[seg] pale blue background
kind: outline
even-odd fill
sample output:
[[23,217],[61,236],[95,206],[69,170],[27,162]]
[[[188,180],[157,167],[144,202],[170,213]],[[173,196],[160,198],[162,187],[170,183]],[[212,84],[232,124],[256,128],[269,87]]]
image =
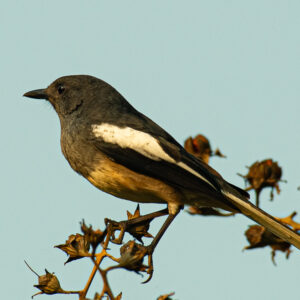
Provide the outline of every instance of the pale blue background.
[[[89,260],[79,261],[63,266],[66,256],[52,246],[64,242],[68,235],[79,231],[79,221],[83,218],[89,223],[103,228],[103,218],[124,219],[127,209],[133,211],[136,204],[114,198],[97,190],[71,170],[61,153],[59,142],[60,129],[57,116],[46,102],[23,98],[22,94],[28,90],[45,87],[59,76],[71,74],[90,74],[106,80],[119,90],[133,105],[160,124],[182,143],[187,136],[203,133],[229,157],[225,160],[214,158],[211,164],[229,180],[243,188],[244,182],[236,173],[246,173],[246,166],[258,159],[275,158],[283,168],[288,184],[281,183],[282,193],[269,203],[269,190],[262,194],[262,207],[277,216],[286,216],[294,210],[300,211],[299,173],[300,153],[299,132],[300,65],[299,61],[300,45],[300,1],[119,1],[31,0],[27,1],[5,0],[0,3],[1,61],[0,75],[1,85],[1,235],[0,278],[2,299],[29,299],[35,291],[36,277],[23,264],[25,258],[40,275],[45,267],[50,271],[55,271],[64,289],[81,289],[92,266]],[[274,267],[270,260],[270,249],[241,252],[247,243],[242,232],[253,222],[242,216],[229,219],[192,217],[182,212],[160,243],[154,255],[155,271],[153,280],[148,285],[141,285],[142,278],[135,274],[123,271],[112,272],[109,277],[114,293],[123,292],[123,299],[155,299],[160,294],[175,291],[177,299],[233,300],[299,298],[299,251],[295,249],[288,261],[281,252],[276,257],[278,266]],[[142,212],[149,212],[162,206],[142,205]],[[51,299],[73,299],[76,297],[54,295]],[[151,232],[155,233],[160,223],[156,222]],[[101,290],[99,280],[92,290]]]

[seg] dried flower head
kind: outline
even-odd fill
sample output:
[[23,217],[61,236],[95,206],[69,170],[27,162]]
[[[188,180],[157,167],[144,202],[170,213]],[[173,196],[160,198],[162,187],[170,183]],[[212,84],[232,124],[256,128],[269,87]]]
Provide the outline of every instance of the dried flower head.
[[219,151],[221,150],[217,149],[213,152],[211,148],[209,140],[204,136],[200,134],[199,134],[194,138],[190,137],[185,140],[184,145],[185,150],[203,161],[208,164],[209,162],[210,157],[214,155],[217,156],[222,157],[226,157]]
[[141,272],[145,272],[147,268],[143,263],[144,258],[147,253],[146,248],[142,245],[138,244],[133,241],[129,241],[120,248],[120,252],[121,256],[120,259],[119,266],[128,270],[133,271],[137,273]]
[[[105,219],[105,223],[107,227],[108,232],[111,237],[111,242],[118,244],[122,244],[125,233],[127,232],[143,244],[142,237],[153,237],[148,231],[151,223],[155,216],[151,217],[141,216],[140,213],[140,208],[138,204],[134,214],[132,214],[127,210],[127,220],[118,222],[107,218]],[[120,231],[118,237],[116,237],[116,231]]]
[[60,286],[60,284],[57,278],[54,274],[49,272],[45,268],[45,275],[40,275],[32,269],[26,261],[24,261],[27,266],[38,278],[39,285],[35,285],[33,286],[41,290],[37,293],[32,296],[32,298],[37,295],[42,294],[48,294],[65,293],[65,292]]
[[253,189],[255,190],[256,194],[256,205],[259,206],[259,196],[262,190],[267,187],[271,187],[271,201],[273,198],[273,189],[275,188],[278,194],[280,193],[279,184],[277,184],[281,181],[282,172],[282,168],[278,164],[271,159],[267,159],[262,161],[257,161],[249,167],[249,172],[245,175],[241,175],[249,185],[246,189],[247,191]]
[[102,232],[100,229],[94,230],[93,229],[91,225],[88,227],[83,220],[81,224],[81,229],[84,234],[85,237],[91,246],[92,246],[94,253],[98,245],[102,243],[106,235],[106,230]]
[[36,285],[33,286],[41,290],[41,292],[47,294],[51,294],[62,293],[63,291],[60,286],[60,284],[57,278],[54,274],[47,271],[47,269],[45,269],[45,275],[39,276],[39,280],[38,278],[39,283],[40,284]]
[[259,225],[251,225],[245,233],[247,239],[250,245],[245,247],[244,249],[246,250],[258,248],[262,248],[268,246],[272,247],[271,258],[274,264],[276,264],[275,261],[275,255],[277,250],[284,252],[286,252],[286,258],[288,258],[291,251],[290,249],[291,245],[275,235],[263,227]]
[[[148,237],[153,238],[153,237],[148,231],[150,227],[150,222],[151,224],[152,219],[139,223],[134,225],[128,226],[129,227],[125,230],[129,233],[135,238],[143,244],[142,237]],[[138,204],[137,207],[133,215],[128,210],[127,213],[128,220],[132,220],[133,219],[138,218],[141,216],[140,213],[140,207]]]
[[76,235],[70,235],[68,239],[65,244],[57,245],[55,247],[60,249],[66,253],[69,257],[65,264],[74,260],[79,259],[83,257],[86,257],[91,256],[89,252],[90,244],[89,239],[88,241],[87,237],[77,233]]

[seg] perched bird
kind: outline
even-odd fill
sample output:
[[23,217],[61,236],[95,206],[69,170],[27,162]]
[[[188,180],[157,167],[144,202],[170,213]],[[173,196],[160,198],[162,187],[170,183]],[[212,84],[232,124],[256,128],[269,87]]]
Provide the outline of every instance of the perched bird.
[[61,144],[62,152],[72,168],[101,190],[120,198],[142,203],[164,203],[168,205],[168,218],[160,231],[151,244],[151,253],[164,232],[180,210],[185,205],[220,208],[230,211],[242,213],[268,229],[276,235],[300,249],[300,235],[278,222],[271,216],[255,206],[248,201],[249,196],[247,192],[225,181],[216,171],[200,160],[190,154],[171,136],[167,132],[128,103],[120,93],[107,83],[94,77],[85,75],[74,75],[59,78],[45,89],[34,90],[23,94],[27,97],[48,100],[58,114],[61,126]]

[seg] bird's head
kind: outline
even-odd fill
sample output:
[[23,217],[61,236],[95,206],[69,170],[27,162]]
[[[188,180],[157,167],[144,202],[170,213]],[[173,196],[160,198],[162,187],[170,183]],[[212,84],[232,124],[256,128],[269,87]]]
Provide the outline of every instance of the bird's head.
[[60,118],[70,115],[76,112],[80,112],[83,108],[83,107],[87,105],[97,97],[99,100],[99,97],[104,90],[111,88],[108,84],[101,80],[91,76],[85,75],[72,75],[58,78],[45,89],[31,90],[23,95],[30,98],[45,99],[49,101],[52,105],[58,114]]

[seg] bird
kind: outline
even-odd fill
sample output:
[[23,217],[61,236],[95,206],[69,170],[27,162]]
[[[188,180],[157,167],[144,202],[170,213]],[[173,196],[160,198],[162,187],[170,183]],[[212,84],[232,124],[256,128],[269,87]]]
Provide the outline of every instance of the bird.
[[167,204],[167,219],[149,247],[149,253],[151,254],[164,233],[180,211],[186,205],[219,208],[232,212],[241,213],[258,223],[285,241],[300,249],[300,235],[280,223],[273,217],[250,202],[248,193],[242,189],[226,181],[218,172],[201,160],[188,153],[174,138],[161,127],[133,107],[117,90],[103,80],[87,75],[71,75],[58,78],[46,88],[29,91],[23,96],[38,99],[45,99],[51,104],[58,115],[61,127],[61,149],[63,154],[72,168],[99,189],[119,198],[140,203],[156,203]]

